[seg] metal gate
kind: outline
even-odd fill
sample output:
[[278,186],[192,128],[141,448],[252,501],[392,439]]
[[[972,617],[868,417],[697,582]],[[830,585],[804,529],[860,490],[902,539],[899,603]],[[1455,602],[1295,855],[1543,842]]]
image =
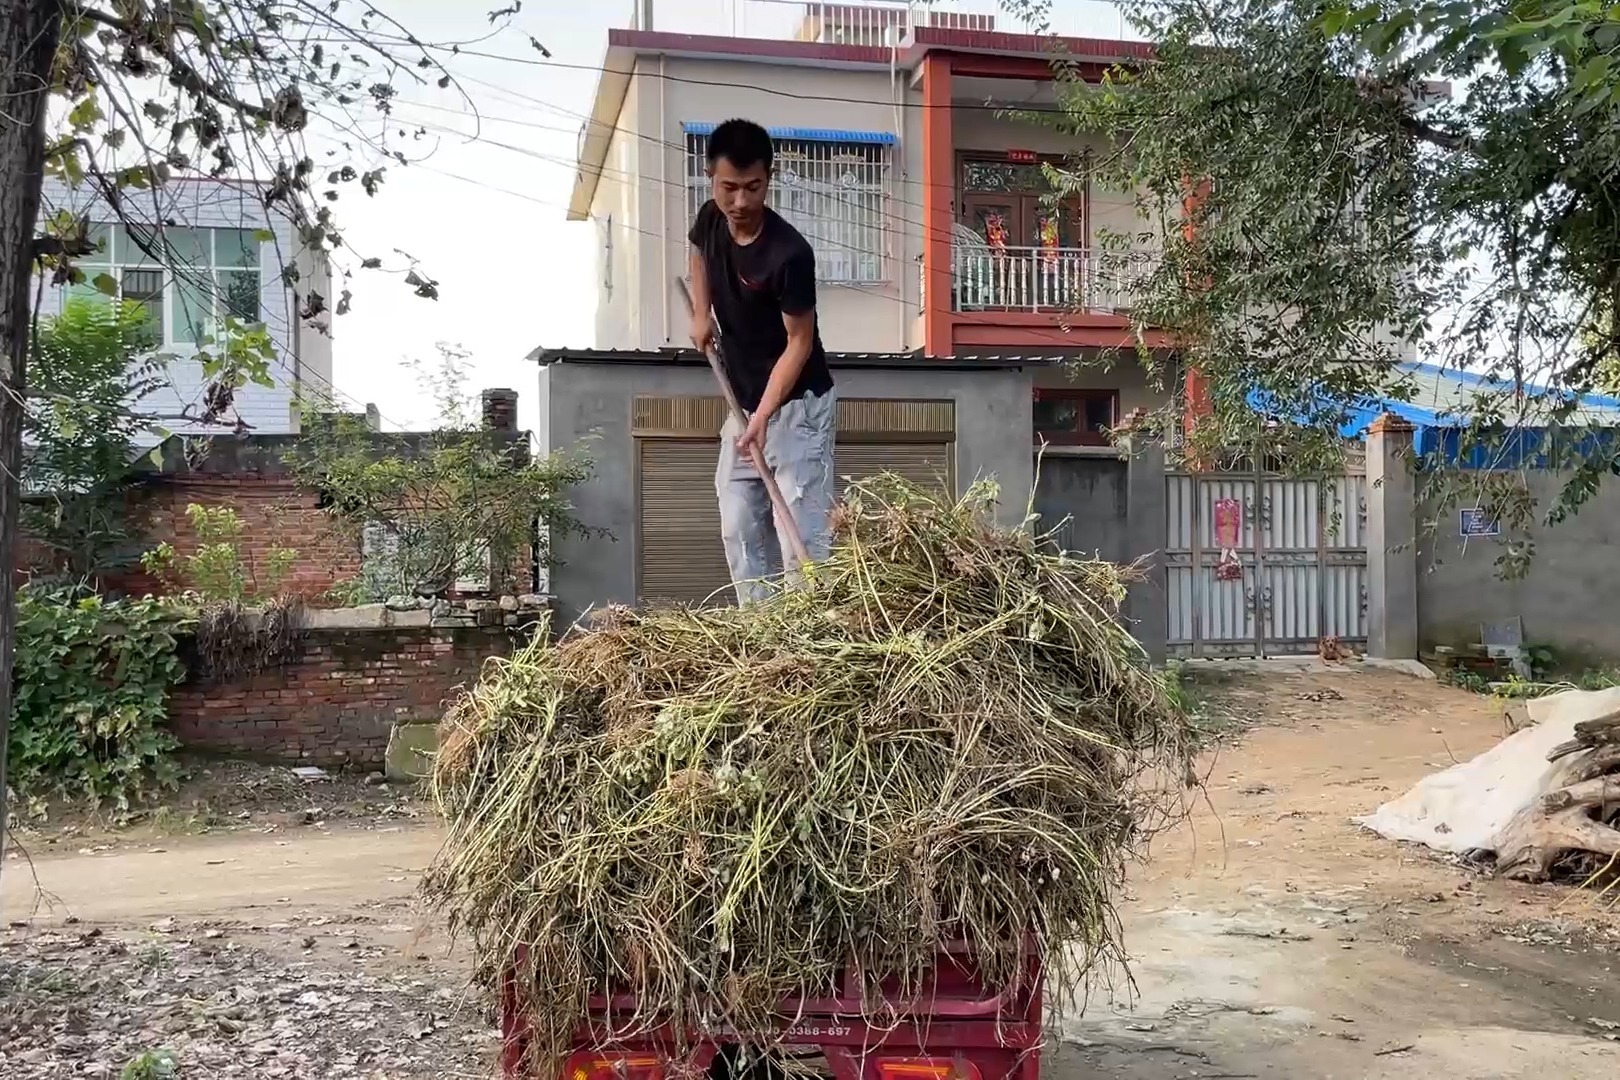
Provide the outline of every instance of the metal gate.
[[1354,462],[1342,476],[1325,479],[1294,479],[1263,471],[1167,472],[1167,552],[1168,654],[1187,657],[1264,657],[1314,653],[1323,638],[1336,637],[1343,643],[1365,642],[1367,634],[1366,484],[1364,462]]

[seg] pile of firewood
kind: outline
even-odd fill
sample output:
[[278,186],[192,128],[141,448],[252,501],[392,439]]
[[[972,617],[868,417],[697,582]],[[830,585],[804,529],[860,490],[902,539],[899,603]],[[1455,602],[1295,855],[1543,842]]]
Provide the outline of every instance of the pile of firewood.
[[1497,873],[1524,880],[1539,881],[1552,877],[1588,879],[1612,874],[1620,878],[1620,763],[1620,710],[1575,724],[1575,737],[1555,747],[1547,756],[1557,766],[1549,772],[1545,794],[1520,811],[1501,832],[1497,848]]

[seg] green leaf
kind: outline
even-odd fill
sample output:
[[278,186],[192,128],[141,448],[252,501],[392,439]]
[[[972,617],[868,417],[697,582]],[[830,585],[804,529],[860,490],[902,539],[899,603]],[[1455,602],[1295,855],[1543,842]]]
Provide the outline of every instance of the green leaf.
[[87,131],[104,118],[97,96],[92,92],[73,106],[68,115],[68,123],[75,132]]
[[273,242],[275,238],[275,234],[271,230],[262,228],[254,231],[253,236],[254,240],[263,243]]
[[1608,76],[1612,67],[1613,58],[1607,55],[1598,55],[1583,63],[1577,70],[1571,84],[1572,91],[1582,92],[1600,82]]
[[109,297],[117,297],[120,288],[118,280],[107,273],[99,273],[92,280],[92,284],[97,291]]

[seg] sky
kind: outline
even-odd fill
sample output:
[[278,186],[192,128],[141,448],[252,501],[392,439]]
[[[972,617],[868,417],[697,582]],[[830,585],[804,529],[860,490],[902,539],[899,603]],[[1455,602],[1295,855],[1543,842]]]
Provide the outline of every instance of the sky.
[[[537,369],[523,357],[537,346],[592,345],[595,303],[595,256],[593,223],[565,221],[578,131],[594,92],[595,72],[456,56],[449,66],[483,117],[480,134],[461,95],[434,87],[403,91],[395,114],[403,127],[427,126],[438,144],[423,162],[391,167],[376,197],[345,194],[335,209],[349,249],[397,267],[402,250],[417,260],[421,273],[438,281],[438,300],[415,298],[397,276],[357,270],[345,286],[353,293],[351,311],[333,321],[334,383],[350,403],[375,403],[389,428],[422,428],[434,420],[434,403],[405,365],[408,360],[433,361],[437,341],[458,345],[470,353],[469,391],[499,385],[519,391],[520,423],[532,430],[537,420]],[[545,44],[556,59],[580,65],[601,64],[609,25],[629,20],[629,0],[620,18],[611,13],[619,4],[533,4],[539,11],[515,24]],[[488,31],[486,11],[501,4],[464,0],[389,0],[380,6],[423,40],[470,39]],[[479,48],[527,60],[539,58],[521,33],[509,32]],[[429,145],[418,141],[407,152],[418,157]]]
[[[562,3],[557,0],[530,0],[505,32],[476,48],[516,60],[459,55],[446,62],[483,119],[476,125],[465,99],[453,89],[402,88],[395,114],[403,128],[427,127],[430,135],[407,146],[418,164],[391,167],[377,197],[345,193],[335,208],[349,250],[362,257],[377,256],[397,267],[406,251],[440,287],[435,302],[414,297],[397,276],[357,270],[345,285],[352,293],[351,310],[334,321],[334,383],[349,406],[374,402],[387,428],[420,428],[434,421],[434,404],[405,364],[433,360],[437,341],[456,345],[470,353],[469,391],[500,385],[519,391],[519,421],[533,431],[538,416],[536,367],[523,358],[537,346],[593,346],[597,226],[565,220],[579,131],[591,105],[609,28],[631,26],[633,0]],[[785,38],[796,8],[779,0],[655,0],[654,27],[668,31]],[[487,12],[508,0],[377,0],[378,6],[424,41],[472,39],[490,31]],[[1113,36],[1118,21],[1096,0],[1058,0],[1057,30]],[[956,0],[955,10],[996,11],[995,0]],[[550,65],[528,46],[530,34],[552,54]]]

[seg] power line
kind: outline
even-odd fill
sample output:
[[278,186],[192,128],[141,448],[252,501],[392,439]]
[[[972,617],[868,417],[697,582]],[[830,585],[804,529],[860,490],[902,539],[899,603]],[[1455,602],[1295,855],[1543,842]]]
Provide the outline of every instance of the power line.
[[[946,107],[920,102],[853,98],[836,95],[804,94],[746,83],[700,79],[647,71],[624,71],[601,65],[572,64],[560,61],[532,59],[458,48],[458,54],[504,61],[521,65],[642,76],[695,85],[752,89],[771,95],[801,100],[820,100],[898,108]],[[463,75],[461,80],[486,87],[510,98],[540,107],[552,113],[575,118],[599,129],[605,126],[584,114],[494,83]],[[572,169],[578,168],[576,162],[497,140],[470,136],[466,132],[435,124],[433,130],[491,144],[499,148],[552,164]],[[443,170],[425,166],[429,171],[540,205],[561,209],[571,208]],[[656,183],[685,192],[690,190],[685,180],[675,181],[613,169],[603,165],[600,170],[622,176],[637,185]],[[881,216],[923,231],[925,237],[955,238],[954,232],[911,219],[902,214],[890,212]],[[687,154],[690,147],[654,135],[624,130],[615,124],[607,128],[610,133],[620,131],[639,140]],[[1019,110],[1003,105],[969,105],[953,102],[948,107],[970,111],[988,111],[1000,113]],[[869,255],[888,261],[895,261],[891,253],[849,244],[841,245],[852,252]],[[1057,333],[1038,331],[1042,336],[1067,349],[1084,347]],[[616,222],[614,227],[644,235],[661,242],[668,242],[662,234]],[[882,197],[885,202],[925,209],[923,204],[885,192]],[[575,132],[546,125],[500,118],[522,126],[568,134]],[[872,294],[910,309],[915,306],[904,297],[873,291]],[[824,192],[822,196],[863,211],[870,209],[853,203],[834,192]],[[942,182],[932,186],[954,190],[956,183]],[[1055,116],[1065,115],[1061,109],[1048,110]],[[906,181],[920,187],[925,185],[919,181]],[[934,311],[943,309],[929,305]]]
[[[481,142],[540,160],[577,170],[579,166],[576,162],[529,148],[516,146],[483,136],[474,136],[451,127],[418,123],[419,127],[439,133],[462,136],[473,142]],[[677,151],[689,162],[693,146],[667,140],[657,136],[615,127],[612,130],[665,149]],[[883,215],[930,235],[951,239],[955,233],[897,213],[888,213]],[[814,191],[815,195],[862,213],[869,213],[872,208],[851,200],[835,191]],[[885,190],[880,196],[884,202],[927,210],[926,204],[907,199]],[[956,202],[954,193],[958,185],[950,181],[933,183],[905,180],[905,186],[946,188],[953,192],[952,205]],[[604,163],[594,168],[594,172],[640,177],[640,173],[611,168]],[[676,181],[648,175],[647,181],[688,190],[686,180]],[[559,112],[568,113],[594,123],[582,115],[533,97],[532,102]],[[529,122],[511,121],[518,124],[554,131],[563,130],[547,125],[537,125]],[[852,246],[855,251],[884,257],[884,253]]]
[[[957,239],[956,231],[942,229],[907,217],[901,214],[878,209],[873,227],[881,231],[894,232],[887,219],[920,230],[926,239],[938,237],[953,242]],[[600,170],[634,184],[657,184],[690,195],[691,187],[685,179],[675,180],[604,166]],[[484,138],[478,141],[549,164],[571,169],[576,168],[572,161],[529,148],[516,146],[496,140]],[[861,245],[857,243],[841,242],[837,246],[852,253],[867,255],[888,262],[897,261],[890,252]],[[863,214],[871,214],[875,208],[856,203],[833,192],[815,192],[820,196]],[[451,134],[465,134],[437,125],[422,125],[425,129]],[[885,194],[880,197],[886,202],[901,201]],[[562,209],[572,208],[552,203]]]
[[[567,209],[563,204],[538,198],[529,194],[504,188],[479,180],[427,165],[418,165],[417,167],[465,183],[539,205],[557,209]],[[863,294],[900,305],[908,310],[915,310],[918,314],[947,310],[941,305],[915,304],[904,296],[897,296],[871,289],[859,289]],[[1073,340],[1060,331],[1051,331],[1038,328],[1027,328],[1028,332],[1035,334],[1068,351],[1091,347]],[[648,237],[661,242],[668,242],[663,234],[628,224],[615,222],[612,227]],[[818,282],[818,287],[832,285],[836,286],[841,283]],[[1128,332],[1130,327],[1121,327],[1122,332]]]
[[[605,127],[588,116],[533,96],[468,76],[467,80],[552,112],[576,118],[599,129]],[[575,169],[579,168],[577,163],[527,148],[519,147],[438,125],[431,129],[440,133],[459,135],[474,141],[483,141],[508,150]],[[665,139],[660,136],[621,128],[616,124],[607,128],[608,134],[620,133],[663,149],[674,150],[688,161],[694,147]],[[953,240],[957,237],[953,229],[942,229],[895,212],[881,214],[920,231],[926,236]],[[907,178],[896,186],[945,189],[951,192],[950,206],[956,205],[958,184],[955,180],[929,182]],[[861,213],[870,213],[870,208],[832,191],[818,191],[816,195]],[[926,212],[929,208],[923,203],[904,198],[901,194],[885,191],[880,195],[884,202],[902,206],[910,206]],[[575,134],[569,130],[508,118],[493,119],[538,129]],[[889,253],[842,244],[851,251],[886,259]],[[615,170],[604,163],[593,168],[597,174],[612,172],[624,176],[638,175],[625,170]],[[1085,201],[1085,210],[1090,211],[1090,183],[1088,178],[1080,195]],[[648,180],[674,187],[677,182],[649,176]],[[447,111],[454,111],[441,106],[407,103]],[[680,186],[685,190],[686,186],[683,180]]]
[[[646,77],[674,83],[730,89],[744,89],[795,100],[821,101],[923,110],[942,109],[969,111],[1006,111],[1008,106],[1000,104],[977,104],[958,102],[935,104],[921,101],[891,100],[850,97],[845,95],[804,93],[744,82],[706,79],[640,70],[611,68],[603,64],[596,65],[510,55],[457,47],[455,55],[500,61],[526,67],[538,67],[635,77]],[[1066,64],[1095,62],[1055,56],[1051,58],[1056,73]],[[752,56],[739,55],[734,60],[722,61],[743,64],[761,62]],[[476,78],[457,75],[458,80],[482,84]],[[1129,58],[1122,57],[1117,60],[1101,62],[1113,64],[1125,64]],[[1062,110],[1054,109],[1054,114],[1063,115]]]
[[[579,120],[608,135],[621,134],[652,145],[676,151],[684,156],[690,154],[692,147],[657,135],[599,123],[585,114],[519,92],[480,82],[491,89],[501,90],[525,103],[539,106],[564,116]],[[576,136],[579,130],[509,117],[479,115],[478,120]],[[947,190],[954,194],[959,185],[955,180],[929,181],[906,178],[899,186],[906,188],[935,188]],[[463,115],[463,110],[416,101],[401,101],[400,105]],[[895,194],[885,193],[884,199],[897,204],[927,210],[924,203]],[[483,136],[440,126],[435,131],[461,135],[472,141],[488,141]],[[591,171],[606,170],[605,166],[593,167]],[[836,193],[825,193],[826,197],[837,198]],[[1007,162],[1005,164],[1026,164],[1030,163]],[[569,162],[571,167],[579,167],[573,162]]]

